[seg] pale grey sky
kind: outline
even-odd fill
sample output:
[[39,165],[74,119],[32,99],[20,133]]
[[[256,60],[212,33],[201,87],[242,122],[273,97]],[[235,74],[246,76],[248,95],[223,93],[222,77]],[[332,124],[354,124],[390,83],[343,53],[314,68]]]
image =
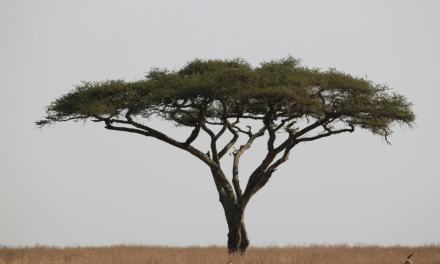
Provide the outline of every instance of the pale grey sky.
[[[387,245],[415,245],[440,242],[440,124],[438,120],[440,91],[437,80],[440,70],[440,1],[434,1],[193,1],[29,1],[0,1],[0,243],[12,246],[37,244],[63,246],[71,245],[156,244],[172,246],[226,244],[227,226],[209,170],[195,158],[153,139],[104,130],[100,123],[62,123],[53,128],[35,129],[33,121],[44,118],[44,107],[82,81],[117,79],[133,80],[142,78],[151,67],[176,69],[195,58],[228,58],[241,57],[253,64],[290,55],[302,59],[304,65],[325,69],[333,67],[356,76],[365,76],[377,83],[387,84],[414,103],[417,125],[414,130],[396,128],[389,147],[382,139],[362,131],[336,136],[299,146],[293,150],[290,160],[277,171],[267,186],[252,199],[244,216],[252,245],[327,243],[357,243]],[[186,132],[158,120],[150,124],[171,135],[184,136]],[[259,154],[250,152],[243,157],[242,167],[244,174],[251,171]]]

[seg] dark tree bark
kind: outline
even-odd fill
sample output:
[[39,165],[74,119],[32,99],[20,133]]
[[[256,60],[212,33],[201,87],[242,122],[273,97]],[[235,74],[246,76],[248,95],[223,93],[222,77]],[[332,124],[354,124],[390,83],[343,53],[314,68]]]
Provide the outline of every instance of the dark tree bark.
[[250,245],[250,241],[248,237],[247,231],[245,226],[244,219],[241,226],[241,243],[239,249],[239,251],[243,254],[245,254],[247,249]]
[[244,208],[238,205],[232,214],[232,221],[228,223],[228,227],[229,231],[228,236],[228,252],[233,254],[239,252],[243,254],[245,253],[250,244],[244,221]]
[[233,223],[228,227],[229,231],[228,236],[228,252],[231,253],[235,253],[240,251],[241,253],[245,253],[247,248],[249,245],[249,240],[247,236],[247,233],[245,229],[244,220],[242,220],[237,223]]

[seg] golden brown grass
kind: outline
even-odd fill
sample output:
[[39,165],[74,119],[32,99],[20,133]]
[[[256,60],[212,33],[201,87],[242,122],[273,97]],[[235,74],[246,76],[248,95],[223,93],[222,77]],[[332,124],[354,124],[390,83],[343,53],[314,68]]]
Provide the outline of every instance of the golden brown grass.
[[[229,263],[229,256],[225,247],[212,246],[208,247],[188,247],[182,248],[154,246],[119,245],[106,247],[68,247],[64,248],[40,246],[28,247],[4,248],[0,249],[0,264],[40,264],[44,263],[71,264],[77,263],[86,264],[90,263],[97,264],[151,264],[176,264],[199,264],[218,263],[225,264]],[[299,263],[303,264],[314,263],[320,263],[375,264],[395,264],[403,264],[410,253],[416,253],[411,258],[414,264],[440,264],[440,245],[433,245],[414,247],[395,246],[391,247],[367,246],[357,246],[337,245],[333,246],[319,245],[310,246],[268,247],[251,247],[246,256],[232,256],[233,264],[245,264]]]

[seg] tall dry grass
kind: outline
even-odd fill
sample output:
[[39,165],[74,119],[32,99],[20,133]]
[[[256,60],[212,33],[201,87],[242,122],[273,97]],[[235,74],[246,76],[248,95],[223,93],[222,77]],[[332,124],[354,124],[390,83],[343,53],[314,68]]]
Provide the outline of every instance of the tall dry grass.
[[[28,247],[4,248],[0,249],[0,264],[40,264],[44,263],[71,264],[77,263],[86,264],[154,264],[177,264],[205,264],[216,263],[225,264],[229,263],[229,256],[225,247],[212,246],[208,247],[188,247],[182,248],[154,246],[119,245],[106,247],[68,247],[64,248],[40,246]],[[395,246],[391,247],[367,246],[356,246],[352,247],[345,245],[328,246],[324,245],[310,245],[312,246],[266,247],[251,247],[246,256],[231,256],[234,264],[245,264],[299,263],[304,264],[313,263],[334,264],[338,263],[357,264],[396,264],[403,264],[410,253],[415,253],[411,259],[414,264],[440,264],[440,245],[433,245],[414,247]]]

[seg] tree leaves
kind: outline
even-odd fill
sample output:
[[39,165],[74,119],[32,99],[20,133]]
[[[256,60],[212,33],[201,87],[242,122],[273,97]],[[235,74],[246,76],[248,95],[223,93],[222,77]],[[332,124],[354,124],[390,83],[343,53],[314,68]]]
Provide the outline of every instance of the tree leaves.
[[269,114],[269,109],[275,109],[269,118],[274,121],[287,118],[292,119],[308,118],[317,120],[329,118],[343,123],[347,126],[355,126],[369,130],[374,133],[385,137],[392,133],[391,127],[394,122],[411,126],[416,118],[411,109],[412,105],[402,94],[390,93],[388,86],[375,84],[368,80],[355,77],[334,69],[323,71],[315,68],[311,69],[301,65],[299,60],[290,57],[261,63],[259,67],[253,67],[241,58],[229,60],[206,60],[196,59],[187,63],[182,69],[175,71],[155,68],[151,69],[144,80],[129,82],[122,80],[109,80],[98,82],[83,82],[73,90],[57,99],[48,106],[46,119],[35,122],[40,127],[50,124],[75,119],[87,120],[91,118],[112,119],[123,119],[126,114],[147,118],[155,116],[171,121],[180,126],[194,126],[201,120],[222,123],[227,118],[244,118],[261,119]]

